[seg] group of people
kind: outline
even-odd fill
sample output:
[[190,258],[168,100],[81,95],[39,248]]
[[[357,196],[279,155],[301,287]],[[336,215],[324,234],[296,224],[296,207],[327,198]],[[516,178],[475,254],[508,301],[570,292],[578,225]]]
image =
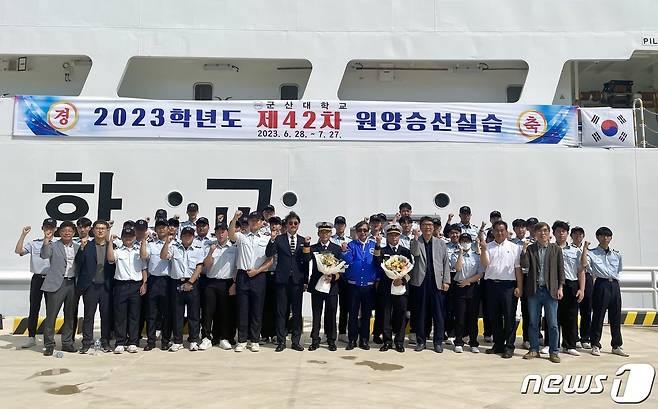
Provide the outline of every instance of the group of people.
[[[15,250],[18,255],[30,255],[31,282],[27,348],[36,345],[35,335],[42,296],[46,298],[46,317],[43,325],[44,355],[52,355],[55,347],[55,321],[63,305],[62,351],[77,352],[74,340],[80,296],[84,306],[81,353],[87,353],[97,341],[104,352],[138,352],[144,326],[146,330],[145,352],[155,348],[159,329],[160,349],[174,352],[184,348],[183,330],[187,319],[189,351],[205,350],[215,345],[227,350],[258,352],[262,343],[273,342],[278,353],[286,348],[289,334],[292,349],[301,351],[303,293],[311,292],[312,324],[310,351],[317,350],[321,344],[320,329],[323,320],[325,341],[330,351],[337,350],[337,339],[346,342],[346,349],[370,349],[370,341],[380,345],[379,350],[404,352],[406,339],[422,352],[431,338],[433,351],[441,354],[445,343],[454,345],[454,352],[463,353],[466,341],[471,353],[479,353],[478,320],[483,315],[484,341],[493,345],[484,352],[511,358],[515,349],[517,304],[521,301],[524,360],[547,354],[550,362],[560,362],[559,351],[579,356],[579,348],[599,357],[604,316],[608,314],[613,355],[629,356],[622,348],[620,274],[622,270],[621,254],[610,247],[613,231],[603,226],[594,233],[599,246],[590,249],[583,229],[559,220],[550,225],[535,218],[513,220],[512,233],[498,211],[490,212],[490,227],[471,224],[471,208],[462,206],[456,224],[451,213],[444,227],[439,217],[412,218],[412,205],[403,202],[392,220],[379,213],[359,221],[349,230],[344,216],[316,223],[317,239],[298,234],[301,219],[294,211],[280,219],[271,205],[245,215],[238,210],[227,225],[222,215],[216,217],[213,236],[208,218],[200,217],[197,203],[187,205],[188,220],[181,221],[159,208],[151,228],[148,219],[124,222],[118,237],[111,233],[111,221],[80,219],[76,223],[45,218],[42,226],[43,236],[26,242],[31,227],[23,228]],[[413,266],[405,276],[393,279],[383,272],[383,263],[396,255]],[[323,274],[316,254],[329,254],[347,264],[343,273]],[[100,310],[100,340],[94,341],[95,311]]]

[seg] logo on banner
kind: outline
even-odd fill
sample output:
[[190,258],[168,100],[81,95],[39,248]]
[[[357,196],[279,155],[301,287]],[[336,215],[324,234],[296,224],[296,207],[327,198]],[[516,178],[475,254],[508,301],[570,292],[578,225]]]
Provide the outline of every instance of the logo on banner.
[[48,124],[53,128],[59,131],[65,131],[73,128],[77,122],[78,118],[78,111],[74,104],[66,101],[59,101],[50,105],[47,115]]
[[546,132],[548,128],[548,123],[544,115],[540,112],[536,110],[528,110],[521,113],[518,119],[517,123],[520,133],[529,138],[537,138],[543,136]]
[[591,123],[595,125],[596,130],[591,135],[594,141],[598,142],[602,140],[604,136],[611,138],[616,137],[619,141],[624,142],[629,135],[624,131],[620,131],[621,126],[625,124],[627,121],[623,114],[618,115],[615,119],[607,119],[603,120],[598,115],[594,114],[591,119]]

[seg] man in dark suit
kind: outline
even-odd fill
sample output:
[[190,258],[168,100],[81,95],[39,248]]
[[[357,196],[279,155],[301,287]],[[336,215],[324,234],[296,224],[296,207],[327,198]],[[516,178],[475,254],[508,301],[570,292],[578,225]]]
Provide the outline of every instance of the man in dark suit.
[[81,354],[87,353],[94,343],[94,322],[97,306],[100,310],[101,324],[101,347],[104,352],[112,352],[109,342],[112,325],[112,288],[114,273],[114,265],[109,263],[106,258],[108,241],[109,225],[105,220],[97,220],[93,225],[94,239],[82,241],[75,258],[78,269],[77,288],[83,299],[84,304],[83,335]]
[[444,241],[434,236],[435,225],[431,217],[423,217],[420,221],[422,236],[414,238],[411,242],[411,252],[415,259],[415,264],[409,282],[415,305],[414,311],[417,342],[415,351],[419,352],[425,349],[426,339],[430,328],[427,324],[426,317],[430,316],[434,324],[434,332],[433,339],[435,352],[439,353],[443,352],[444,323],[445,311],[445,294],[450,286],[450,268],[446,245]]
[[[311,246],[311,252],[309,256],[313,264],[313,268],[309,283],[309,289],[312,299],[312,308],[313,324],[311,334],[312,343],[308,351],[318,350],[320,342],[320,324],[324,305],[324,330],[329,350],[336,351],[336,339],[337,335],[336,318],[339,290],[337,281],[341,275],[325,275],[318,270],[317,261],[312,253],[331,253],[337,260],[341,260],[342,252],[341,247],[330,241],[333,225],[328,222],[321,222],[315,225],[318,229],[319,242]],[[330,288],[328,293],[322,292],[316,289],[319,280],[323,280],[330,283]]]
[[[393,339],[392,335],[395,331],[395,350],[399,352],[404,352],[404,340],[407,320],[406,319],[408,285],[409,275],[395,280],[390,279],[382,269],[377,287],[377,291],[383,301],[383,344],[379,351],[385,352],[392,348]],[[401,227],[396,223],[392,223],[387,226],[386,231],[387,245],[381,249],[380,256],[377,257],[375,262],[381,270],[381,263],[387,261],[391,256],[398,255],[404,256],[413,264],[413,257],[410,250],[400,245],[399,241],[401,233]],[[395,295],[391,293],[393,283],[396,286],[404,286],[405,289],[403,294]]]
[[76,274],[75,256],[80,246],[72,241],[76,227],[71,221],[63,221],[58,230],[60,237],[59,241],[53,242],[54,230],[45,230],[43,244],[40,253],[40,258],[50,260],[50,269],[44,280],[41,288],[46,294],[46,318],[43,325],[44,341],[44,356],[52,356],[55,345],[55,322],[60,310],[64,305],[64,323],[62,329],[62,350],[66,352],[76,352],[77,350],[74,345],[74,322],[76,318],[77,303],[78,299],[75,288]]
[[305,238],[297,234],[300,218],[296,213],[292,212],[285,218],[286,233],[271,240],[266,249],[266,256],[271,259],[277,255],[277,264],[275,272],[276,292],[276,322],[277,344],[276,352],[282,352],[285,348],[287,331],[286,326],[289,307],[292,314],[292,349],[299,351],[305,350],[300,343],[302,328],[302,306],[303,294],[308,283],[308,253],[310,253],[310,237]]

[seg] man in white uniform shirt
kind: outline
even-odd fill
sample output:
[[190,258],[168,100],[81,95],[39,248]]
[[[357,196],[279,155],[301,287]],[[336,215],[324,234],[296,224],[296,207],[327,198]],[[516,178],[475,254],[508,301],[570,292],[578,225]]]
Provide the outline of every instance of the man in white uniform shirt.
[[[216,243],[211,244],[204,260],[204,265],[206,272],[206,283],[203,290],[204,294],[202,313],[202,341],[200,347],[201,351],[210,348],[214,341],[218,342],[220,347],[226,350],[231,349],[230,339],[234,339],[235,327],[233,297],[237,289],[235,285],[237,248],[228,240],[228,227],[224,222],[215,226]],[[213,340],[213,334],[218,334],[219,340]]]
[[198,343],[200,322],[200,292],[198,280],[202,270],[204,255],[203,248],[193,245],[195,230],[191,225],[181,229],[180,241],[172,241],[172,236],[167,236],[159,257],[170,261],[171,291],[170,301],[173,305],[174,316],[172,321],[173,337],[173,342],[168,351],[175,352],[183,348],[183,333],[184,315],[187,308],[187,313],[189,332],[190,351],[195,351],[199,349]]
[[481,265],[485,269],[484,278],[486,282],[487,302],[486,307],[492,320],[494,344],[491,349],[486,350],[486,354],[502,354],[502,358],[512,358],[516,334],[515,330],[516,326],[515,317],[518,298],[522,295],[523,277],[520,263],[521,247],[508,240],[508,227],[506,222],[499,220],[493,223],[492,229],[494,240],[488,243],[481,242],[481,252],[480,257]]
[[156,340],[156,323],[160,316],[161,328],[161,350],[166,350],[170,347],[171,327],[172,317],[169,296],[170,298],[170,291],[171,281],[169,273],[169,261],[161,259],[160,255],[166,239],[169,234],[169,227],[166,219],[156,219],[155,226],[156,239],[148,243],[145,239],[140,248],[140,257],[147,263],[149,276],[147,287],[147,316],[146,320],[147,338],[147,344],[144,348],[144,351],[149,351],[155,348]]
[[272,237],[259,233],[262,226],[262,214],[258,212],[251,212],[248,217],[248,227],[246,233],[239,232],[235,225],[242,215],[242,211],[237,211],[230,223],[228,232],[229,238],[237,246],[237,258],[236,265],[237,269],[236,280],[238,319],[238,341],[235,348],[236,353],[244,351],[249,340],[251,351],[258,353],[266,286],[266,275],[261,273],[266,272],[269,267],[265,253],[267,245]]
[[142,302],[140,297],[146,293],[148,275],[145,262],[140,258],[140,249],[135,240],[136,236],[135,228],[124,228],[121,234],[122,245],[114,249],[112,245],[107,245],[107,261],[111,264],[115,264],[114,287],[114,330],[116,341],[114,353],[122,354],[127,343],[127,351],[136,354],[139,340],[139,322]]

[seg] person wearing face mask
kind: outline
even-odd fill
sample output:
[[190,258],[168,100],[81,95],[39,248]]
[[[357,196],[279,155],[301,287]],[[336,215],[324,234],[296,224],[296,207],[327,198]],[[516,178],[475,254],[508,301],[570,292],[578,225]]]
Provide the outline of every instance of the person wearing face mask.
[[454,278],[455,335],[454,350],[457,354],[463,352],[463,337],[468,334],[471,353],[479,353],[478,332],[478,315],[480,300],[480,287],[479,280],[483,277],[484,270],[480,263],[480,257],[472,248],[472,239],[470,233],[462,233],[459,237],[459,249],[451,255],[451,263],[456,271]]
[[[454,262],[450,262],[450,267],[451,285],[446,294],[446,316],[445,327],[446,335],[445,340],[448,345],[452,345],[455,335],[455,308],[454,301],[455,289],[458,284],[453,280],[456,273]],[[446,245],[448,259],[452,261],[452,255],[459,251],[460,244],[459,240],[463,230],[459,224],[446,225],[445,233],[446,231],[449,241]]]

